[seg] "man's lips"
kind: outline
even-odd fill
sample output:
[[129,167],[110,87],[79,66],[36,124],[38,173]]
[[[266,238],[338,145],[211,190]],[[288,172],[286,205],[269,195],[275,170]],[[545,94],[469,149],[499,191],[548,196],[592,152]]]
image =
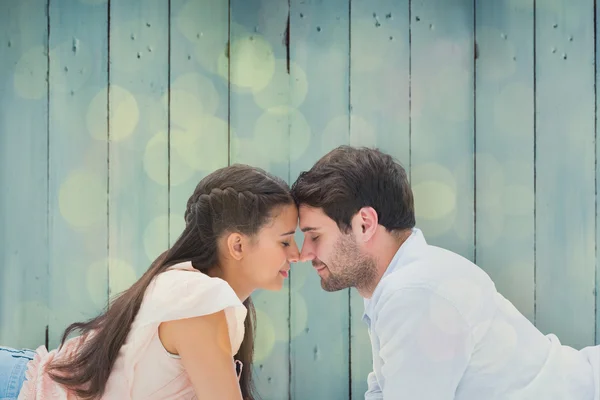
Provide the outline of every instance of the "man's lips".
[[318,272],[322,271],[323,270],[328,267],[326,265],[321,263],[322,264],[316,264],[318,265],[313,264],[313,268]]

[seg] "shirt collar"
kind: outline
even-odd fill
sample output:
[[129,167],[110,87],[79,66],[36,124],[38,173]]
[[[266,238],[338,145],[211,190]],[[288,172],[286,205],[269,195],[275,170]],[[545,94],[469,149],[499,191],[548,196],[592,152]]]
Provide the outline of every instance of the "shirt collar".
[[383,275],[376,287],[371,298],[369,299],[364,299],[364,303],[365,309],[363,315],[363,322],[366,319],[370,320],[372,310],[381,294],[382,282],[387,276],[413,260],[417,254],[419,254],[422,249],[428,245],[420,229],[416,228],[412,228],[412,233],[399,248],[390,262]]

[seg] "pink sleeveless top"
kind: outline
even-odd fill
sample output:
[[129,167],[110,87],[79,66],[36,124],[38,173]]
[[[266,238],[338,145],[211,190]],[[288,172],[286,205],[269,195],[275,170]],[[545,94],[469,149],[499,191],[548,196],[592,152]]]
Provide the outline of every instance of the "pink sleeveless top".
[[[233,355],[237,353],[244,335],[244,321],[248,312],[228,283],[218,278],[212,278],[194,269],[189,261],[172,267],[155,278],[146,291],[141,307],[133,323],[126,341],[122,347],[112,370],[102,399],[188,400],[196,398],[192,385],[179,359],[166,351],[158,337],[158,327],[161,322],[211,314],[225,309]],[[44,345],[38,348],[34,359],[29,363],[24,384],[17,400],[75,400],[76,396],[52,380],[45,372],[45,367],[52,359],[66,357],[76,351],[80,343],[85,339],[80,336],[68,340],[60,351],[54,350],[48,352]]]

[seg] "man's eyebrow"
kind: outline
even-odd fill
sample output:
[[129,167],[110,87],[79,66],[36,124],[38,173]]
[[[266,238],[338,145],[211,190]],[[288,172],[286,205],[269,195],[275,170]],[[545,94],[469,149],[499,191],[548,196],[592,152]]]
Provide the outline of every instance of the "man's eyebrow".
[[305,227],[301,229],[302,232],[306,232],[318,230],[318,228],[314,227]]

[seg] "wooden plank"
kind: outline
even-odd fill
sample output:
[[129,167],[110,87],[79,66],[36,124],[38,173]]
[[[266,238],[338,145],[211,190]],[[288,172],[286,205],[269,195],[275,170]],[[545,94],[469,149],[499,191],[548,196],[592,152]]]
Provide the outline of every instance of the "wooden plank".
[[[289,125],[299,113],[295,110],[290,90],[293,77],[287,73],[287,50],[286,41],[289,7],[286,1],[277,3],[254,0],[230,0],[230,71],[220,70],[225,78],[229,75],[230,83],[230,162],[248,164],[261,167],[289,182],[290,129]],[[289,338],[289,280],[285,281],[283,289],[277,292],[260,291],[253,294],[257,317],[257,332],[255,352],[256,389],[263,399],[280,399],[289,393]]]
[[157,256],[168,248],[168,62],[169,30],[168,3],[160,0],[112,0],[110,4],[110,32],[109,151],[109,295],[113,296],[126,289],[145,272]]
[[19,2],[2,2],[0,9],[0,90],[2,96],[0,103],[0,183],[7,190],[0,198],[0,303],[0,343],[8,346],[34,348],[45,342],[46,327],[48,323],[48,284],[47,161],[48,130],[47,89],[46,79],[48,68],[47,54],[48,26],[46,0],[28,0]]
[[[408,171],[410,142],[409,133],[409,66],[410,53],[409,30],[409,0],[396,1],[392,0],[352,0],[351,5],[351,38],[350,65],[351,99],[350,144],[361,146],[374,146],[395,157]],[[351,290],[351,398],[358,399],[363,398],[367,388],[367,374],[373,370],[371,346],[366,326],[362,320],[364,309],[364,301],[356,290]]]
[[564,344],[580,347],[594,343],[595,319],[595,185],[594,112],[595,108],[594,85],[594,6],[592,0],[571,3],[565,0],[559,0],[544,4],[537,3],[536,14],[536,245],[536,325],[545,333],[554,332]]
[[[323,155],[339,145],[349,144],[349,0],[332,0],[327,2],[317,1],[291,1],[290,27],[290,57],[306,75],[308,89],[304,101],[297,107],[309,123],[309,129],[298,129],[298,124],[292,122],[290,167],[291,179],[295,180],[301,171],[307,170]],[[309,263],[299,263],[292,269],[291,282],[291,331],[294,336],[291,342],[291,398],[296,399],[349,399],[349,290],[332,293],[323,292],[319,278]],[[325,375],[321,371],[329,371]]]
[[473,4],[472,0],[414,0],[411,6],[411,72],[411,180],[414,193],[417,224],[423,231],[428,242],[456,252],[472,260],[474,255],[474,83]]
[[210,172],[228,164],[228,132],[229,104],[228,81],[220,76],[218,66],[227,71],[228,61],[226,54],[229,31],[229,0],[171,0],[170,83],[170,176],[170,212],[169,217],[170,245],[175,241],[185,226],[184,217],[187,202],[199,181]]
[[[600,345],[600,261],[598,257],[597,249],[600,248],[600,223],[598,213],[599,202],[598,201],[598,194],[600,191],[600,179],[597,178],[600,176],[600,166],[597,161],[600,153],[600,144],[597,139],[598,137],[598,116],[597,109],[599,102],[599,90],[595,87],[596,101],[595,118],[596,130],[595,134],[596,146],[596,197],[596,279],[595,286],[596,308],[596,314],[595,343]],[[596,42],[596,51],[594,63],[597,63],[597,50],[600,43],[600,35],[597,34],[598,30],[598,25],[596,25],[596,34],[595,38]],[[596,24],[598,24],[600,13],[600,9],[596,4],[595,9],[596,13],[595,17]],[[599,71],[596,65],[595,85],[599,84],[598,83],[599,75]]]
[[500,293],[515,305],[530,321],[534,321],[534,136],[534,96],[533,0],[517,3],[476,1],[476,40],[479,49],[476,76],[476,261],[491,277]]
[[108,4],[91,4],[61,0],[52,0],[50,4],[50,62],[49,83],[50,87],[49,144],[49,214],[50,254],[49,258],[50,292],[49,303],[52,313],[49,330],[50,347],[57,346],[64,329],[71,323],[95,316],[107,303],[108,282],[107,275],[107,107]]

